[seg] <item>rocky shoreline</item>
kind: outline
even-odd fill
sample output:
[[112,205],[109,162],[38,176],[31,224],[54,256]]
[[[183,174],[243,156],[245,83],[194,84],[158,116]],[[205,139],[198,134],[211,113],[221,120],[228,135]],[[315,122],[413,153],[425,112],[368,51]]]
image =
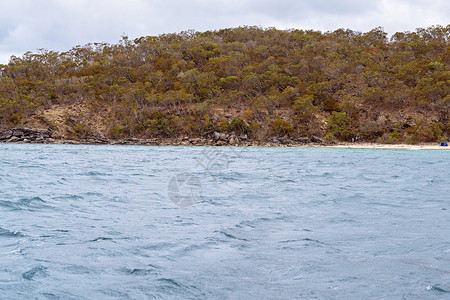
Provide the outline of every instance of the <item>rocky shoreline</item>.
[[64,139],[54,136],[52,130],[23,128],[14,128],[9,130],[0,131],[0,143],[26,143],[49,144],[69,144],[92,145],[123,145],[174,146],[225,146],[248,147],[313,147],[367,149],[383,149],[416,150],[450,150],[450,147],[441,147],[437,144],[432,143],[419,145],[397,144],[384,144],[357,142],[353,143],[335,143],[327,142],[316,136],[306,137],[294,140],[283,138],[270,138],[264,141],[257,141],[249,139],[247,135],[236,136],[235,134],[230,134],[215,132],[205,138],[192,138],[188,137],[176,138],[165,138],[143,139],[136,138],[120,139],[107,139],[103,137],[97,138],[97,137],[82,139]]
[[19,142],[26,143],[33,143],[31,142],[40,143],[51,143],[57,141],[52,138],[52,132],[48,130],[39,130],[27,128],[14,128],[0,132],[0,142],[13,143]]
[[280,147],[294,147],[310,145],[328,145],[322,138],[314,136],[292,140],[284,138],[270,138],[262,142],[249,139],[247,135],[236,136],[235,134],[230,134],[214,132],[208,137],[196,137],[192,138],[188,137],[176,138],[164,138],[142,139],[138,138],[116,139],[96,138],[96,137],[72,140],[73,139],[63,139],[53,136],[52,131],[26,128],[15,128],[2,131],[0,131],[0,143],[30,143],[53,144],[81,144],[104,145],[169,145],[192,146],[257,146]]

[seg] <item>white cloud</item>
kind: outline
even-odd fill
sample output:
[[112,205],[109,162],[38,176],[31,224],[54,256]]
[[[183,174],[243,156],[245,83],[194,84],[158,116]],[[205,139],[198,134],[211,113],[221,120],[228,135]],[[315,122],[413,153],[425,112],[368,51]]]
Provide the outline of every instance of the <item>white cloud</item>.
[[426,27],[437,24],[446,26],[450,16],[450,2],[442,0],[374,0],[370,1],[352,0],[182,0],[44,0],[37,1],[29,0],[0,0],[0,63],[6,63],[10,55],[19,55],[27,51],[35,51],[40,48],[62,51],[67,50],[76,45],[91,42],[117,42],[123,33],[133,37],[183,31],[188,29],[209,30],[246,25],[257,25],[265,27],[313,29],[324,31],[345,28],[361,31],[367,31],[375,27],[382,26],[390,35],[398,31],[414,30],[419,27]]

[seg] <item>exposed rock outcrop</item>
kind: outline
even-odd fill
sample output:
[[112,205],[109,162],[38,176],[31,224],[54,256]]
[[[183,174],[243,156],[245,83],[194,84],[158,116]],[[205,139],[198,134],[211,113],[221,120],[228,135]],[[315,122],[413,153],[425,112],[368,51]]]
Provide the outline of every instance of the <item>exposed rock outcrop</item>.
[[52,136],[52,132],[48,130],[41,130],[25,128],[14,128],[4,131],[0,132],[0,141],[3,142],[47,142],[45,141],[51,142],[53,141]]

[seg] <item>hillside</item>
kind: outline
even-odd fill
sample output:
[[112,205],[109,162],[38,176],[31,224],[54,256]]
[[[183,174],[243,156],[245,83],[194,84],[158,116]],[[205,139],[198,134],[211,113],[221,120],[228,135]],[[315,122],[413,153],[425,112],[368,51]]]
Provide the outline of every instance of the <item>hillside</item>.
[[245,141],[255,143],[323,140],[330,141],[360,141],[386,143],[405,143],[439,142],[450,137],[450,47],[449,43],[450,25],[396,33],[389,39],[381,27],[364,33],[341,29],[331,32],[295,30],[284,31],[271,28],[247,27],[201,32],[192,31],[144,37],[133,40],[123,37],[118,44],[95,43],[75,47],[66,52],[41,50],[37,53],[28,52],[20,57],[12,56],[8,65],[0,65],[0,132],[16,127],[49,131],[54,139],[114,141],[143,139],[174,143],[178,141],[210,141],[235,144]]

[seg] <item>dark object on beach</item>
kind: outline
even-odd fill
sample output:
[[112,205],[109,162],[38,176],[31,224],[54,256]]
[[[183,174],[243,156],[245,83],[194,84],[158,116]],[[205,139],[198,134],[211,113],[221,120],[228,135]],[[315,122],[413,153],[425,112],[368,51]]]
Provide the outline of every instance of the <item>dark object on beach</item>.
[[442,146],[447,147],[448,146],[447,142],[443,142],[439,145]]

